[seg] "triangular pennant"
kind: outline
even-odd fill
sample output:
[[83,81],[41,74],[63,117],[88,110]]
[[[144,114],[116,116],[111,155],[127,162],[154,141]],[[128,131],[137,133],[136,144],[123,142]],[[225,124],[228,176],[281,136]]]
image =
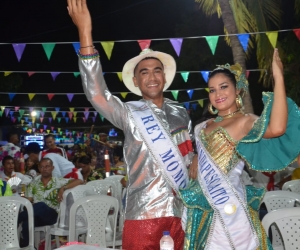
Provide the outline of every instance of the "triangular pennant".
[[192,103],[193,110],[196,110],[198,105],[197,103],[193,104]]
[[61,72],[51,72],[51,73],[53,80],[54,82],[56,78],[60,73]]
[[67,95],[69,102],[71,102],[74,96],[74,94],[68,93]]
[[1,106],[1,111],[4,111],[5,107],[6,106]]
[[186,109],[190,109],[189,108],[190,103],[188,102],[184,102],[184,105]]
[[14,112],[15,111],[9,111],[10,116],[13,116]]
[[208,82],[209,71],[200,71],[202,76],[206,83]]
[[53,131],[54,129],[55,128],[51,126],[51,130]]
[[60,108],[59,107],[55,107],[55,111],[59,112],[60,110]]
[[[42,111],[45,112],[46,112],[47,108],[46,107],[42,107]],[[54,94],[50,94],[53,95],[54,97]],[[52,98],[51,96],[51,98],[50,101]],[[48,95],[48,97],[49,97],[49,96]]]
[[69,119],[70,118],[66,117],[65,118],[66,123],[68,123]]
[[69,119],[72,119],[73,115],[73,112],[68,112]]
[[63,111],[61,112],[63,117],[65,117],[66,113],[67,112]]
[[5,110],[5,116],[8,116],[10,109],[11,108],[7,108],[3,109]]
[[20,108],[19,112],[21,118],[24,114],[25,110],[21,109]]
[[29,93],[28,95],[30,102],[32,100],[35,95],[34,93]]
[[9,93],[8,96],[9,96],[9,100],[12,101],[12,100],[16,94],[14,93]]
[[208,44],[210,48],[213,55],[215,54],[215,52],[217,44],[219,37],[220,36],[207,36],[205,37]]
[[51,101],[55,94],[51,93],[47,94],[49,101]]
[[45,131],[49,134],[51,130],[47,130]]
[[187,92],[189,96],[190,100],[191,99],[194,92],[194,90],[187,90]]
[[300,29],[295,29],[293,30],[299,41],[300,39]]
[[245,52],[247,51],[248,45],[250,34],[239,34],[237,35],[240,42]]
[[85,107],[84,109],[85,111],[89,111],[89,108]]
[[80,75],[80,72],[73,72],[74,76],[77,77]]
[[85,124],[86,121],[86,118],[84,117],[82,117],[82,118]]
[[12,44],[13,47],[18,60],[20,63],[20,60],[24,51],[24,50],[26,46],[26,44]]
[[35,132],[36,130],[36,128],[32,128],[32,131]]
[[62,131],[61,130],[61,128],[58,128],[58,132]]
[[41,111],[36,111],[36,117],[39,118],[40,116]]
[[52,116],[53,120],[55,120],[57,113],[56,111],[51,111]]
[[50,43],[46,43],[42,44],[43,47],[45,52],[48,59],[49,60],[50,60],[53,50],[56,44]]
[[16,118],[15,117],[11,117],[11,120],[14,124],[16,122]]
[[45,113],[44,111],[41,111],[40,114],[43,118]]
[[73,112],[73,116],[76,117],[77,116],[77,112]]
[[69,108],[71,112],[74,112],[74,108],[72,107]]
[[209,92],[209,88],[205,88],[206,91]]
[[34,72],[28,72],[28,75],[29,77],[33,75],[34,74],[36,73]]
[[80,48],[80,43],[76,42],[78,43],[72,43],[74,49],[76,54],[79,52]]
[[4,72],[4,75],[5,77],[13,73],[14,72],[8,71],[10,72],[6,71],[8,72]]
[[99,113],[100,118],[102,121],[103,122],[104,121],[104,117]]
[[276,48],[277,41],[278,35],[278,31],[275,31],[271,32],[266,32],[266,34],[273,48]]
[[150,48],[151,40],[138,40],[139,45],[141,49],[142,50]]
[[203,99],[199,100],[198,101],[199,104],[202,108],[203,106]]
[[128,93],[129,92],[120,92],[120,93],[123,98],[124,99],[125,99]]
[[61,120],[61,118],[60,117],[57,118],[58,122],[59,124]]
[[246,72],[246,76],[247,80],[250,74],[250,71],[248,69]]
[[0,117],[2,117],[3,113],[4,112],[0,111]]
[[32,112],[33,111],[33,107],[29,107],[29,111]]
[[45,131],[47,127],[47,125],[43,125],[44,129]]
[[20,107],[15,107],[15,111],[17,112],[18,111]]
[[[19,123],[21,120],[21,117],[20,117],[17,118]],[[23,122],[21,122],[22,126],[24,122],[24,120],[22,120]]]
[[77,117],[74,117],[73,120],[75,124],[77,120]]
[[95,124],[95,121],[96,117],[92,117],[93,124],[94,122]]
[[172,90],[171,92],[175,100],[177,100],[179,91],[177,90]]
[[189,72],[182,72],[181,75],[184,81],[187,82],[188,80]]
[[24,117],[24,118],[27,123],[29,118],[28,117]]
[[97,111],[93,112],[95,117],[97,116],[97,112],[95,112]]
[[122,82],[123,78],[122,80],[122,72],[117,72],[118,77],[121,82]]
[[38,123],[36,123],[36,128],[39,128],[40,124]]
[[36,118],[34,117],[32,117],[32,123],[35,123]]
[[170,39],[170,41],[178,57],[179,57],[182,45],[183,39],[181,38],[177,38],[173,39]]
[[48,119],[50,123],[52,122],[52,118],[50,116]]
[[114,42],[112,41],[108,41],[110,42],[100,42],[109,60],[110,60],[112,52],[114,46]]
[[88,111],[85,111],[84,114],[86,121],[88,119],[89,113]]
[[40,129],[40,131],[42,134],[44,130],[42,129]]

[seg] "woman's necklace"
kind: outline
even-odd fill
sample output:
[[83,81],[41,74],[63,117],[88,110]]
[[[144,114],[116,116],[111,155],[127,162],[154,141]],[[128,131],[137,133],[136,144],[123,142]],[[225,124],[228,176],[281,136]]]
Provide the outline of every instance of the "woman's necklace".
[[220,122],[224,120],[225,119],[231,118],[232,117],[236,114],[239,113],[243,113],[243,111],[239,109],[237,109],[237,110],[233,112],[223,116],[217,116],[214,120],[214,122]]

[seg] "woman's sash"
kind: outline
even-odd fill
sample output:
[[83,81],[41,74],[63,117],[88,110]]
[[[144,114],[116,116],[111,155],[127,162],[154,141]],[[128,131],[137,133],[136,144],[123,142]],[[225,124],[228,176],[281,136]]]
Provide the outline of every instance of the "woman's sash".
[[189,181],[188,176],[188,172],[186,167],[182,156],[177,146],[173,140],[171,134],[164,127],[159,118],[155,114],[146,102],[133,101],[132,102],[128,102],[126,106],[128,107],[129,113],[131,117],[135,122],[137,128],[144,142],[151,153],[154,159],[158,162],[164,176],[167,181],[174,191],[178,194],[179,188],[185,188],[188,184]]
[[[227,249],[224,244],[227,238],[229,245],[232,249],[245,249],[250,250],[258,248],[258,239],[245,204],[232,184],[226,174],[223,173],[211,158],[201,141],[198,137],[202,128],[206,125],[205,121],[202,126],[200,124],[195,130],[197,150],[198,150],[198,180],[205,195],[212,208],[214,209],[215,215],[217,220],[213,224],[205,249]],[[219,232],[215,232],[215,227],[219,222],[225,234]],[[243,164],[242,162],[237,164]]]

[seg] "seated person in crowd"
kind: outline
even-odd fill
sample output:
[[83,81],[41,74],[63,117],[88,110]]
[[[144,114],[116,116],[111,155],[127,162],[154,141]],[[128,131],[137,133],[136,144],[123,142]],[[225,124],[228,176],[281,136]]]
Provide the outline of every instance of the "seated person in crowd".
[[25,164],[26,174],[32,176],[33,178],[40,174],[38,167],[38,164],[34,162],[29,158],[28,157],[25,161]]
[[[52,175],[55,177],[64,177],[68,175],[70,179],[71,178],[84,180],[80,172],[76,171],[75,167],[72,162],[69,161],[63,157],[59,154],[53,153],[47,153],[44,157],[51,159],[54,167]],[[35,162],[39,161],[43,158],[39,144],[35,142],[34,142],[27,144],[26,151],[30,159]],[[72,174],[71,176],[69,175]]]
[[[82,180],[73,180],[55,177],[51,175],[54,169],[52,160],[46,157],[41,160],[39,164],[39,168],[41,175],[37,176],[27,188],[25,196],[29,201],[33,203],[34,219],[34,225],[35,227],[55,224],[57,220],[58,215],[59,205],[62,200],[64,191],[71,188],[75,187],[83,183]],[[26,211],[20,213],[18,222],[21,223],[22,221],[22,232],[23,240],[21,243],[21,247],[27,246],[29,244],[28,223],[28,215]]]
[[126,175],[126,170],[124,162],[122,161],[123,159],[123,148],[119,146],[117,146],[114,151],[113,153],[114,161],[115,165],[114,165],[113,169],[115,173],[115,174],[120,175]]
[[[2,163],[3,171],[0,171],[0,177],[2,180],[7,182],[10,178],[17,177],[21,179],[21,183],[19,184],[23,184],[27,186],[32,180],[30,177],[21,173],[17,172],[14,171],[14,158],[10,156],[5,156],[2,161]],[[13,192],[15,193],[17,190],[14,189]]]
[[64,148],[56,146],[55,141],[55,136],[51,134],[49,134],[45,136],[44,139],[46,147],[46,149],[42,151],[42,159],[46,154],[50,153],[54,153],[58,154],[67,159],[68,159],[67,153],[66,152]]
[[78,159],[78,166],[80,170],[81,168],[81,173],[83,177],[84,183],[95,180],[99,180],[103,179],[103,176],[106,176],[97,171],[92,169],[90,163],[91,165],[91,159],[87,156],[83,156]]
[[8,186],[6,181],[2,181],[2,179],[0,179],[0,197],[7,196],[12,196],[13,194],[11,189],[9,185]]
[[17,145],[19,142],[19,138],[18,134],[14,132],[10,132],[8,135],[7,139],[8,143],[0,148],[0,169],[2,165],[2,161],[5,156],[9,156],[13,157],[14,161],[15,170],[18,171],[19,169],[19,161],[21,154],[20,149]]

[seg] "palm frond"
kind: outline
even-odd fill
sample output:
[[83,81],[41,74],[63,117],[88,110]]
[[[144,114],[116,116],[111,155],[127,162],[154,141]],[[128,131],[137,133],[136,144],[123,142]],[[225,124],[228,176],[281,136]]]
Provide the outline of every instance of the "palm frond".
[[295,0],[295,10],[296,14],[299,14],[300,12],[300,0]]
[[195,0],[195,2],[199,3],[199,9],[202,9],[204,13],[208,16],[212,16],[213,14],[218,13],[219,16],[219,12],[220,8],[218,6],[218,0]]

